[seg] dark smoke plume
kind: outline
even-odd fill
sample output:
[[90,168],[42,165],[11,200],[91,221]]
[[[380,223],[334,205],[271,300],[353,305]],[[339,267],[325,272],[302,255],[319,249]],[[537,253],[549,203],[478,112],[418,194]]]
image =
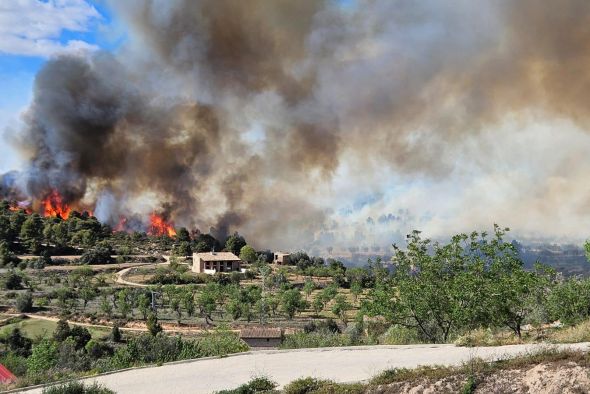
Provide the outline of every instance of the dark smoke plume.
[[[334,231],[339,226],[329,219],[331,204],[322,200],[343,168],[362,179],[386,169],[408,177],[444,178],[455,172],[463,141],[512,116],[569,118],[584,130],[589,126],[588,96],[590,81],[590,3],[584,0],[567,0],[544,7],[531,0],[486,2],[459,0],[449,2],[376,0],[346,4],[336,1],[137,0],[111,3],[118,16],[129,25],[130,42],[115,55],[96,53],[88,57],[63,56],[50,60],[36,78],[34,99],[26,115],[27,128],[21,139],[21,148],[31,159],[26,174],[28,195],[40,196],[55,188],[69,201],[95,201],[104,219],[114,223],[119,216],[169,207],[166,211],[176,224],[206,229],[213,227],[217,235],[239,230],[262,246],[303,246]],[[482,169],[492,165],[475,152],[472,158]]]

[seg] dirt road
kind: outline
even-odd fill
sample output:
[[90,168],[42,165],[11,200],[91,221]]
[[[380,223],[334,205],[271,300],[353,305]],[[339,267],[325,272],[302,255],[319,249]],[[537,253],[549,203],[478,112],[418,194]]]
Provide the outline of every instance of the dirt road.
[[[517,355],[541,350],[549,345],[534,345],[528,344],[497,347],[468,348],[451,345],[420,345],[331,348],[251,352],[223,358],[216,358],[169,364],[158,367],[135,369],[87,379],[88,382],[96,381],[110,388],[119,394],[134,393],[150,394],[210,393],[224,389],[234,388],[254,377],[264,375],[284,385],[300,377],[312,376],[342,382],[365,381],[386,368],[405,367],[411,368],[421,365],[457,365],[476,357],[492,360],[513,357]],[[553,345],[560,349],[590,350],[590,342],[567,345]],[[42,389],[28,390],[27,393],[41,393]]]

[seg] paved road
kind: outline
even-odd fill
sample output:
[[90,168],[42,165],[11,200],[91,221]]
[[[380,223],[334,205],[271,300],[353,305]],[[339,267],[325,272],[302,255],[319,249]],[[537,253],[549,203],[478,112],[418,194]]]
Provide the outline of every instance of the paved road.
[[[362,381],[368,379],[384,369],[396,367],[415,367],[421,365],[456,365],[476,357],[480,357],[489,360],[505,358],[542,349],[545,345],[518,345],[498,347],[467,348],[450,345],[409,345],[405,346],[383,346],[267,351],[252,352],[223,358],[206,359],[188,362],[168,364],[158,367],[136,369],[88,379],[89,382],[95,380],[120,394],[133,393],[152,394],[211,393],[223,389],[234,388],[256,376],[265,375],[284,385],[300,377],[312,376],[342,382]],[[557,347],[581,350],[590,350],[590,342]],[[26,393],[41,393],[41,388]]]

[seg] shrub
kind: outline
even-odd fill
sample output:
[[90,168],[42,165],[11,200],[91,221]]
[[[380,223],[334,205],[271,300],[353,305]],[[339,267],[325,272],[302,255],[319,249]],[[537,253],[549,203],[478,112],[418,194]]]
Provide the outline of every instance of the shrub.
[[17,354],[13,352],[8,352],[2,357],[0,357],[0,363],[3,365],[15,375],[18,376],[25,376],[27,371],[27,358],[23,356]]
[[16,308],[18,312],[28,312],[32,311],[33,307],[33,301],[31,292],[27,292],[23,294],[19,294],[16,299]]
[[152,312],[148,316],[146,324],[148,329],[148,330],[152,336],[155,336],[162,331],[162,327],[158,321],[156,314]]
[[265,393],[270,392],[277,387],[277,383],[265,377],[256,377],[251,380],[247,383],[242,385],[235,389],[229,390],[223,390],[218,392],[218,394],[244,394]]
[[42,373],[47,371],[56,365],[58,353],[57,345],[53,340],[43,339],[33,347],[31,356],[27,360],[28,371],[34,373]]
[[22,285],[23,279],[21,275],[20,276],[17,272],[10,270],[6,275],[3,282],[5,290],[17,290],[22,289]]
[[91,335],[89,331],[85,327],[79,326],[74,326],[70,331],[69,337],[73,339],[75,343],[76,350],[84,348],[86,344],[90,341]]
[[118,324],[115,324],[112,329],[109,337],[111,341],[116,343],[121,342],[122,338],[122,335],[119,327]]
[[42,394],[115,394],[115,392],[103,386],[96,383],[96,382],[89,386],[86,386],[84,383],[76,381],[71,382],[49,387],[43,390]]
[[308,348],[330,347],[351,346],[368,344],[372,343],[359,335],[342,334],[334,333],[326,329],[323,329],[309,333],[299,332],[286,336],[285,339],[281,345],[281,348],[287,349]]
[[5,340],[7,346],[10,351],[19,356],[27,357],[31,354],[32,341],[21,334],[20,330],[17,326],[9,333]]
[[309,333],[317,331],[326,330],[332,333],[342,333],[336,322],[332,319],[328,319],[326,320],[316,321],[312,321],[308,323],[304,326],[304,332]]
[[113,258],[111,256],[112,250],[106,247],[97,247],[87,251],[83,253],[79,260],[79,264],[107,264],[113,262]]
[[283,390],[285,394],[301,394],[312,393],[318,391],[321,387],[334,383],[328,380],[316,379],[318,378],[306,377],[308,378],[301,378],[294,381],[285,386]]
[[393,325],[379,338],[379,342],[383,344],[390,345],[404,345],[408,344],[421,343],[420,339],[416,330],[402,326],[398,325]]
[[70,336],[70,332],[71,332],[69,325],[66,320],[62,319],[60,319],[57,323],[57,325],[53,335],[54,340],[61,342],[65,340],[66,338]]

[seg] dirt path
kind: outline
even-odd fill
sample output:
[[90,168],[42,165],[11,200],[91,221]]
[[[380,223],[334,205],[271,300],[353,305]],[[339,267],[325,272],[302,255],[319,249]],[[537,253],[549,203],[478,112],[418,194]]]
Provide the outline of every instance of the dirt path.
[[[95,381],[106,386],[119,394],[134,393],[150,394],[163,393],[175,394],[194,393],[211,393],[220,390],[234,388],[257,376],[266,376],[277,382],[282,386],[298,378],[310,376],[342,382],[351,382],[367,380],[384,369],[405,367],[412,368],[422,365],[457,365],[478,357],[489,361],[509,358],[545,349],[548,345],[526,344],[496,347],[484,347],[468,348],[451,345],[420,345],[331,348],[249,352],[224,358],[215,358],[168,364],[162,366],[134,369],[87,379],[88,382]],[[590,342],[565,345],[554,345],[555,348],[587,351],[590,347]],[[41,389],[28,390],[27,393],[42,393]]]
[[[136,267],[129,267],[117,272],[115,282],[119,284],[122,284],[134,287],[149,287],[149,285],[129,281],[124,278],[131,270],[131,269]],[[148,263],[142,265],[166,265],[170,264],[170,256],[163,255],[165,256],[161,256],[165,259],[165,262],[159,263]]]

